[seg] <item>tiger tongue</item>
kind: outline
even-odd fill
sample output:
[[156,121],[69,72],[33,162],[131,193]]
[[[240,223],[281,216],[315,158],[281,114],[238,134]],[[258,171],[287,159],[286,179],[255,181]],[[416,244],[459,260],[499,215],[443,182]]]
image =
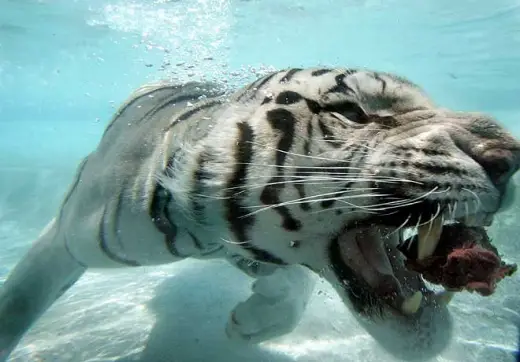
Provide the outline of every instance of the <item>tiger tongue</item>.
[[386,251],[381,232],[376,226],[359,228],[349,230],[339,236],[338,240],[342,260],[357,276],[361,278],[384,300],[390,305],[405,314],[414,314],[420,307],[422,300],[422,293],[418,291],[410,296],[406,297],[399,281],[396,277]]

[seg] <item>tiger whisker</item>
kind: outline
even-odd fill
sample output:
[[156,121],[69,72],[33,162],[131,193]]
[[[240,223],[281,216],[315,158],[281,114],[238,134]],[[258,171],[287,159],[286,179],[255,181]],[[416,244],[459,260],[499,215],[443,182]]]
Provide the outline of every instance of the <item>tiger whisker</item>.
[[436,219],[439,215],[441,211],[441,207],[440,204],[437,204],[437,210],[435,214],[427,221],[417,226],[419,226],[426,225],[424,224],[429,224],[429,225],[428,235],[427,233],[428,236],[431,230],[432,225],[432,221]]
[[434,187],[434,189],[430,191],[425,193],[422,195],[412,199],[406,200],[399,200],[382,203],[373,205],[373,206],[390,205],[399,205],[404,202],[412,202],[419,201],[429,196],[435,189]]
[[403,208],[417,204],[421,203],[423,201],[419,200],[416,200],[418,201],[410,201],[404,202],[400,204],[394,204],[396,203],[390,204],[391,203],[386,204],[384,203],[376,204],[365,206],[365,208],[372,210],[379,210],[396,209]]
[[236,245],[241,245],[249,243],[246,241],[238,242],[232,241],[228,239],[224,238],[221,237],[220,239],[224,242],[229,244]]
[[[285,165],[267,164],[263,164],[243,162],[237,164],[244,165],[253,166],[268,167],[279,168],[283,169],[287,168],[292,169],[290,168],[301,169],[309,169],[322,170],[339,169],[350,170],[361,171],[364,169],[360,167],[346,166],[316,166],[308,165],[310,166],[300,165]],[[336,158],[335,162],[338,163],[338,161]]]
[[[387,211],[393,209],[397,209],[406,207],[421,203],[423,201],[415,201],[417,202],[412,202],[408,204],[402,205],[397,205],[386,207],[380,207],[376,208],[366,207],[360,208],[365,212],[375,214],[381,211]],[[352,212],[356,211],[360,209],[356,204],[354,209],[351,204],[350,206],[346,206],[342,207],[341,206],[324,209],[320,210],[316,210],[317,213],[322,212],[338,210],[351,209]]]
[[[289,180],[287,181],[283,181],[266,183],[256,184],[249,184],[245,186],[239,186],[224,188],[221,190],[224,192],[230,191],[237,190],[233,196],[221,196],[209,195],[198,193],[194,193],[193,196],[200,198],[204,198],[220,200],[228,200],[234,196],[242,194],[251,190],[262,188],[269,186],[281,185],[294,184],[319,185],[323,185],[325,180],[313,182],[309,182],[305,180]],[[329,188],[333,189],[333,186],[329,186]]]
[[[312,214],[317,214],[325,212],[330,212],[338,210],[344,211],[345,210],[349,210],[345,213],[352,213],[358,211],[356,208],[352,208],[351,206],[335,206],[337,207],[332,207],[324,209],[314,210],[309,213]],[[377,211],[364,210],[362,211],[371,214],[377,214]]]
[[281,175],[273,175],[270,179],[292,180],[302,180],[305,182],[306,180],[313,181],[319,181],[342,182],[368,182],[387,183],[391,184],[396,183],[404,183],[419,184],[416,181],[396,178],[392,178],[362,177],[342,177],[324,176],[320,177],[312,176],[288,175],[287,176]]
[[459,202],[455,200],[453,203],[453,211],[451,219],[453,220],[455,219],[456,211],[458,208],[458,206]]
[[410,214],[402,224],[398,227],[389,233],[383,236],[383,238],[387,238],[391,236],[395,233],[397,233],[404,229],[405,225],[407,225],[408,221],[410,220],[412,215]]
[[[338,197],[330,198],[322,198],[325,196],[336,195],[344,192],[342,191],[336,191],[332,192],[309,196],[301,198],[290,200],[283,202],[275,204],[269,205],[253,205],[248,207],[253,208],[260,208],[265,209],[274,208],[282,206],[293,205],[305,202],[310,202],[315,203],[325,201],[338,200]],[[357,191],[357,189],[353,189],[350,191]]]
[[[274,209],[280,207],[291,205],[296,205],[306,203],[314,204],[320,202],[334,200],[338,200],[335,198],[316,198],[318,197],[326,195],[324,194],[320,195],[316,195],[297,199],[283,202],[270,205],[253,205],[248,208],[256,208],[258,209],[247,214],[242,216],[243,218],[251,216],[267,210]],[[337,192],[329,193],[330,194],[337,194]]]
[[264,149],[269,149],[286,154],[287,155],[305,158],[319,160],[331,161],[336,162],[339,160],[336,158],[330,158],[314,156],[297,153],[281,150],[275,147],[270,147],[270,146],[249,141],[249,143],[255,145]]
[[482,208],[482,202],[480,198],[475,192],[471,190],[466,188],[462,188],[462,190],[467,192],[471,194],[475,199],[477,204],[475,212]]
[[360,177],[342,176],[324,176],[321,174],[316,174],[322,176],[320,177],[312,175],[305,176],[297,175],[290,175],[286,176],[282,175],[275,175],[268,178],[273,179],[278,179],[287,180],[294,179],[314,181],[320,180],[334,182],[346,182],[350,183],[359,182],[382,183],[394,184],[396,183],[400,184],[405,183],[417,185],[421,185],[421,183],[411,180],[397,178],[371,177],[366,177],[358,176]]
[[[269,167],[283,169],[294,169],[303,170],[306,174],[314,172],[319,173],[325,171],[336,171],[340,170],[357,171],[364,171],[365,168],[350,166],[338,166],[334,165],[328,166],[313,166],[291,165],[262,164],[252,163],[239,163],[237,164],[244,165],[262,167]],[[407,179],[399,178],[394,178],[408,182],[412,182],[418,184],[423,184],[420,182]],[[390,176],[380,176],[369,174],[364,173],[364,175],[369,176],[379,177],[390,178]],[[381,170],[393,170],[393,168],[389,167],[377,167]]]
[[[255,189],[262,188],[268,186],[294,184],[317,185],[321,185],[330,180],[326,179],[318,180],[312,180],[312,182],[308,180],[285,180],[274,182],[265,183],[249,184],[246,186],[239,186],[231,187],[223,189],[225,191],[229,191],[239,189],[244,189],[245,192],[248,189]],[[328,186],[331,188],[338,188],[337,184],[336,186]],[[334,182],[329,182],[332,184]]]
[[[327,193],[291,200],[271,205],[262,205],[250,206],[250,208],[261,208],[243,216],[245,217],[253,215],[263,211],[283,206],[294,205],[305,203],[315,203],[327,201],[338,201],[346,204],[355,209],[359,209],[369,211],[377,211],[394,208],[400,208],[409,206],[421,202],[421,201],[414,202],[414,200],[401,200],[369,205],[358,205],[350,203],[345,200],[350,199],[372,197],[380,197],[391,196],[391,194],[373,194],[351,195],[343,195],[340,197],[323,198],[323,196],[336,195],[339,193],[343,194],[342,190],[334,192]],[[356,189],[352,190],[356,192]],[[425,195],[421,196],[425,198]]]

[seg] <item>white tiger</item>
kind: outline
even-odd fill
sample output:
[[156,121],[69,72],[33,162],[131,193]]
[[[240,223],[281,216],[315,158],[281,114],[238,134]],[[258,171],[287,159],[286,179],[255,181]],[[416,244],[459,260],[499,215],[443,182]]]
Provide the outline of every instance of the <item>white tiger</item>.
[[[95,150],[83,160],[58,213],[10,275],[0,291],[0,360],[5,360],[37,318],[90,268],[131,267],[169,263],[186,258],[224,258],[256,279],[250,299],[236,305],[225,330],[230,339],[256,343],[291,332],[301,318],[313,289],[312,272],[326,279],[373,336],[393,354],[411,358],[437,355],[450,341],[451,321],[445,305],[449,298],[429,291],[417,274],[405,270],[397,245],[403,241],[402,230],[419,225],[428,226],[428,234],[419,226],[418,253],[426,255],[434,249],[442,223],[455,220],[469,224],[490,225],[493,214],[499,210],[509,180],[519,167],[520,143],[489,117],[480,114],[456,112],[437,107],[415,84],[395,75],[366,70],[313,68],[277,71],[261,78],[233,94],[224,94],[217,85],[195,82],[182,85],[163,83],[146,86],[136,91],[116,113]],[[396,332],[394,337],[382,334],[386,327]]]

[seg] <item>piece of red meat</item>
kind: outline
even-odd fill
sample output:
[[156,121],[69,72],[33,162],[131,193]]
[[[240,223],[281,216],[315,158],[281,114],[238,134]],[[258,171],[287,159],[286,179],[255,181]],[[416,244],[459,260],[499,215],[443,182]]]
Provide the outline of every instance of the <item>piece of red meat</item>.
[[406,267],[421,274],[424,279],[432,283],[444,286],[448,290],[464,290],[475,291],[484,296],[489,296],[494,292],[498,282],[507,276],[511,276],[517,269],[516,264],[508,264],[501,260],[496,249],[492,244],[483,228],[467,227],[461,224],[445,225],[438,245],[433,255],[421,260],[410,258],[406,259]]

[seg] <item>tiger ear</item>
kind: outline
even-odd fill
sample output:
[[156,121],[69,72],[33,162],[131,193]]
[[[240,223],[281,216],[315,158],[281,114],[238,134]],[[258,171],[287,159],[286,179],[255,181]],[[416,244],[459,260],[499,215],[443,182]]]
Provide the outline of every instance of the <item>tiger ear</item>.
[[367,114],[380,117],[392,117],[413,111],[422,110],[429,110],[437,108],[423,90],[417,85],[404,78],[393,74],[372,72],[368,71],[361,71],[350,75],[345,80],[347,86],[351,91],[348,97],[360,104]]

